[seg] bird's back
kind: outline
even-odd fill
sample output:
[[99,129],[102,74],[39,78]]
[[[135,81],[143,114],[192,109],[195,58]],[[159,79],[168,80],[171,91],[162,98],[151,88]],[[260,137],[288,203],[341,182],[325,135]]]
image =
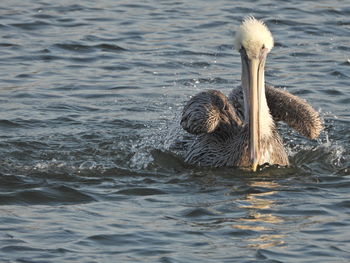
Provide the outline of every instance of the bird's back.
[[[234,112],[230,116],[235,117],[234,125],[222,125],[207,133],[202,133],[196,136],[188,149],[186,156],[186,162],[202,166],[209,166],[220,167],[224,166],[239,167],[249,166],[250,158],[248,150],[249,136],[249,126],[244,124],[243,115],[244,112],[242,92],[239,87],[231,92],[229,99],[225,95],[224,103],[229,105],[222,105],[221,107],[230,109]],[[271,163],[283,165],[288,165],[288,157],[284,149],[282,140],[274,125],[271,132],[271,136],[262,138],[261,143],[261,164],[266,163]],[[206,110],[216,108],[211,105],[204,106],[202,110]],[[211,112],[207,115],[213,116],[215,114]],[[195,110],[200,111],[198,105]],[[224,96],[221,92],[220,97]],[[195,96],[192,100],[196,100]],[[189,110],[186,106],[185,109]],[[218,116],[216,119],[220,119]]]

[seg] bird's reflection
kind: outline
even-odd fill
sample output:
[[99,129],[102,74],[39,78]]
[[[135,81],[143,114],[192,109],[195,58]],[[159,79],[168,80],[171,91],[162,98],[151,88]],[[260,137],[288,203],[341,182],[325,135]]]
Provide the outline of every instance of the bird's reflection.
[[244,241],[246,247],[261,248],[266,248],[283,245],[284,243],[284,236],[279,234],[277,229],[279,224],[283,223],[283,219],[281,217],[271,214],[270,212],[276,205],[276,201],[272,198],[278,191],[280,185],[274,182],[264,181],[255,181],[249,183],[249,186],[255,189],[260,188],[266,189],[265,191],[257,193],[250,193],[246,195],[239,207],[247,211],[247,215],[243,218],[237,219],[237,224],[233,225],[234,228],[254,231],[254,232],[258,233],[258,236],[247,238]]

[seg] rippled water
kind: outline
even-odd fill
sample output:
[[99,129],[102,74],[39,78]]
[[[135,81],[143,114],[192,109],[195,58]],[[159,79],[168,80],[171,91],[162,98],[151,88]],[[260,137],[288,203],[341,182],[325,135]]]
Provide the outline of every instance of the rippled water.
[[[349,262],[350,258],[350,93],[349,89],[350,67],[350,9],[346,1],[224,1],[87,1],[24,1],[2,0],[0,7],[0,203],[0,262]],[[290,154],[292,166],[284,169],[268,168],[255,174],[233,169],[204,169],[185,165],[179,153],[168,149],[180,131],[176,121],[183,106],[191,95],[208,88],[215,88],[227,93],[240,82],[240,57],[232,48],[234,31],[244,16],[249,14],[264,19],[274,34],[275,47],[269,56],[266,79],[269,83],[285,87],[291,92],[308,100],[323,116],[326,128],[319,140],[309,141],[281,125],[281,131]]]

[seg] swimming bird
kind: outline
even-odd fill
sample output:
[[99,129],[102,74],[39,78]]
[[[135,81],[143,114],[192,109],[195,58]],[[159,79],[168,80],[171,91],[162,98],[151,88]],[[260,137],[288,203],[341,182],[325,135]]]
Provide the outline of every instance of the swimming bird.
[[256,171],[258,166],[265,164],[284,166],[289,166],[288,156],[277,128],[277,122],[282,121],[301,134],[311,139],[318,137],[323,127],[318,113],[304,100],[282,89],[266,85],[264,72],[266,59],[274,44],[272,35],[265,23],[252,17],[246,17],[235,34],[234,47],[240,53],[242,65],[241,86],[233,90],[227,98],[222,92],[215,90],[203,91],[190,99],[184,107],[181,118],[181,127],[189,133],[196,135],[189,145],[185,157],[187,163],[203,166],[221,167],[225,166],[246,168]]

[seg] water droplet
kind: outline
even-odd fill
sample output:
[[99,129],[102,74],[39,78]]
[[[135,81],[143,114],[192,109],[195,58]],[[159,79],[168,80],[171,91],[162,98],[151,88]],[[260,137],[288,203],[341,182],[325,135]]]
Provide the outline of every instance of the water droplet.
[[86,161],[84,162],[79,166],[79,170],[90,169],[90,170],[96,167],[96,163],[92,161]]

